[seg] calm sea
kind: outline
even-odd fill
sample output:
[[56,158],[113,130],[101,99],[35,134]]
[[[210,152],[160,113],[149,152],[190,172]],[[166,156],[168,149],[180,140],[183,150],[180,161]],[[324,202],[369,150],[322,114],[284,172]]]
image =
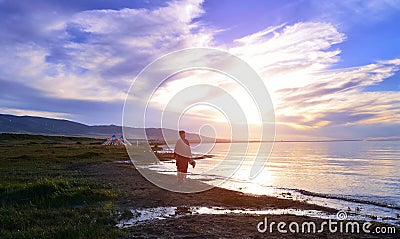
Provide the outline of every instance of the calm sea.
[[215,156],[210,159],[198,160],[196,168],[191,171],[191,177],[208,180],[221,175],[213,175],[203,174],[207,169],[216,165],[222,160],[230,160],[235,167],[238,161],[245,159],[236,174],[220,186],[230,189],[256,194],[263,194],[303,201],[347,210],[351,213],[365,215],[384,220],[391,219],[396,220],[400,211],[400,141],[344,141],[342,142],[279,142],[275,143],[270,157],[264,155],[268,160],[263,171],[253,180],[249,181],[247,172],[252,165],[251,159],[247,160],[248,156],[256,153],[259,146],[266,149],[269,143],[249,143],[247,153],[238,152],[232,156],[225,158],[227,152],[240,145],[221,143],[216,144],[209,153]]

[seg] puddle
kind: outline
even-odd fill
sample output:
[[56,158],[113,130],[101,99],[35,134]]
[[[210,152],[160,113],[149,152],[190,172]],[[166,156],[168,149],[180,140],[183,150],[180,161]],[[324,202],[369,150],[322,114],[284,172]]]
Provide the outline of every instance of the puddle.
[[176,212],[177,207],[159,207],[157,208],[152,208],[134,209],[130,210],[133,216],[133,217],[129,219],[121,220],[117,225],[117,227],[123,227],[123,228],[132,226],[135,224],[146,221],[150,220],[159,219],[164,219],[169,218],[176,215],[175,210]]
[[[115,226],[125,228],[141,223],[154,220],[161,220],[171,218],[178,218],[187,215],[200,215],[204,214],[211,215],[234,214],[259,215],[286,215],[303,216],[315,218],[337,220],[336,214],[328,214],[328,213],[316,210],[285,209],[269,209],[263,210],[241,209],[229,209],[221,207],[155,207],[157,208],[152,208],[130,209],[133,217],[128,219],[122,220]],[[347,213],[347,220],[379,221],[382,222],[381,220],[377,220],[368,216],[364,216]],[[394,225],[399,225],[399,221],[394,219],[390,220],[385,220],[385,222]]]
[[160,220],[170,218],[178,218],[182,216],[189,215],[197,215],[206,214],[210,215],[233,214],[263,215],[279,215],[286,214],[299,216],[316,217],[326,219],[335,219],[337,215],[330,215],[321,211],[313,210],[285,209],[275,209],[259,210],[237,209],[228,209],[220,207],[159,207],[155,208],[151,208],[133,209],[129,211],[134,215],[131,219],[122,220],[116,225],[123,228],[130,227],[136,224],[141,223],[148,221],[155,220]]

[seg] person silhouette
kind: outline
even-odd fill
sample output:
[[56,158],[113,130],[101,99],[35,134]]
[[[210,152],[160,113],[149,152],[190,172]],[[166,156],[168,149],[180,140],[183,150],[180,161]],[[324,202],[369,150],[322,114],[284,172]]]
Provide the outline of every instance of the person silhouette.
[[174,149],[174,158],[176,159],[177,173],[177,180],[179,184],[182,184],[186,179],[188,164],[190,163],[193,167],[194,169],[195,164],[193,160],[191,159],[192,155],[190,146],[189,142],[186,138],[185,131],[181,130],[179,133],[180,138],[177,142]]

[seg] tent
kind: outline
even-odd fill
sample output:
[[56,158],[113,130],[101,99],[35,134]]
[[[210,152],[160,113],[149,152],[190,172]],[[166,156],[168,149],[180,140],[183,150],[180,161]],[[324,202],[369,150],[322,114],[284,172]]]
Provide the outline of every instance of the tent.
[[123,136],[122,136],[119,138],[116,137],[116,135],[112,135],[111,137],[106,139],[106,141],[101,145],[124,145],[128,144],[129,145],[130,143],[124,140]]

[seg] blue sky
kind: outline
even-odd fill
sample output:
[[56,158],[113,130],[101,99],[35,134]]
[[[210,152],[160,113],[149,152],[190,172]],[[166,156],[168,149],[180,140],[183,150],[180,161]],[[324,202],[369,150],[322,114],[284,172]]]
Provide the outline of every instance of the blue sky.
[[[400,0],[342,1],[239,1],[216,0],[208,1],[190,0],[182,1],[76,0],[72,1],[40,0],[0,0],[0,49],[0,113],[64,118],[90,124],[121,124],[123,104],[132,80],[149,63],[166,53],[190,47],[210,47],[226,50],[248,62],[258,73],[269,90],[275,109],[278,139],[319,139],[389,137],[400,136],[400,47],[400,32],[397,27],[400,20]],[[173,81],[163,87],[163,92],[173,93]],[[195,131],[195,125],[186,125],[189,130]]]

